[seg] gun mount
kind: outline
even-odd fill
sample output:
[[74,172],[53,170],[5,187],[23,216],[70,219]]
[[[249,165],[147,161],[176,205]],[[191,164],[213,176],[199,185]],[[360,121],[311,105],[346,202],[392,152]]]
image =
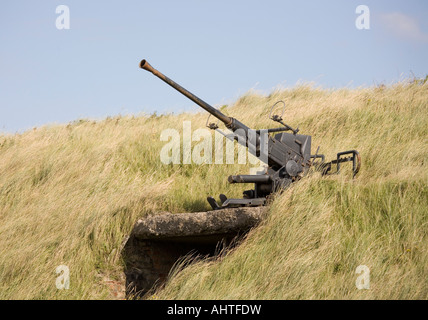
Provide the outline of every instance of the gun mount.
[[[269,196],[276,191],[287,188],[292,183],[301,179],[312,166],[321,171],[323,175],[330,174],[334,164],[339,172],[341,163],[351,161],[353,165],[353,178],[358,172],[361,165],[361,159],[357,150],[353,150],[337,153],[337,159],[326,163],[324,155],[318,154],[319,146],[315,154],[311,155],[311,136],[298,134],[299,128],[294,129],[283,121],[283,116],[285,109],[284,101],[279,101],[272,106],[269,116],[270,119],[281,124],[281,127],[259,130],[253,130],[235,118],[227,116],[190,92],[151,66],[145,59],[140,62],[140,67],[152,73],[207,111],[210,115],[207,120],[207,127],[217,131],[229,138],[231,138],[220,130],[217,124],[208,122],[211,115],[215,117],[233,132],[233,139],[248,148],[250,152],[258,157],[267,164],[267,169],[263,174],[251,175],[232,175],[228,177],[229,183],[254,183],[254,189],[244,191],[242,199],[228,199],[224,194],[220,195],[221,205],[210,195],[207,199],[214,210],[222,208],[246,206],[260,206],[265,204]],[[272,114],[278,103],[283,103],[282,115]]]

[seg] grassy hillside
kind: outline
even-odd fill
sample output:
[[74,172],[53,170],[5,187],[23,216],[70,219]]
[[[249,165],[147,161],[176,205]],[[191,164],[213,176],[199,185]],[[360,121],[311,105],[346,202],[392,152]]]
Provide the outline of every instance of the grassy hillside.
[[[400,84],[386,87],[328,90],[304,86],[274,91],[268,96],[250,92],[222,111],[255,128],[262,128],[273,125],[267,118],[271,105],[282,98],[287,104],[285,118],[288,123],[313,137],[313,153],[318,145],[329,160],[339,151],[357,148],[363,159],[361,173],[353,181],[348,170],[337,176],[322,177],[315,172],[274,199],[267,220],[252,231],[242,245],[216,261],[200,261],[172,276],[164,289],[158,291],[152,298],[244,299],[428,299],[428,84]],[[68,124],[38,128],[21,134],[0,136],[0,299],[116,299],[123,279],[120,250],[135,221],[143,215],[158,211],[184,212],[207,210],[206,196],[222,193],[239,198],[244,187],[227,185],[226,177],[231,174],[248,172],[248,165],[165,165],[159,160],[160,151],[166,142],[160,141],[160,132],[169,127],[182,132],[182,121],[192,120],[192,130],[205,125],[206,113],[192,114],[109,118],[98,122],[83,120]],[[70,272],[70,290],[58,290],[55,285],[58,265],[68,265]],[[370,290],[358,290],[355,285],[358,265],[366,265],[370,270]]]

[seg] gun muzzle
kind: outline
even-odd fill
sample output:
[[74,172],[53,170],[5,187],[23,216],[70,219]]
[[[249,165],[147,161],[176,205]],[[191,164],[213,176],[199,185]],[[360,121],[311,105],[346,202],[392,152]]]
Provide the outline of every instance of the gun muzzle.
[[158,76],[159,72],[150,65],[147,61],[143,59],[140,63],[140,68],[144,69]]

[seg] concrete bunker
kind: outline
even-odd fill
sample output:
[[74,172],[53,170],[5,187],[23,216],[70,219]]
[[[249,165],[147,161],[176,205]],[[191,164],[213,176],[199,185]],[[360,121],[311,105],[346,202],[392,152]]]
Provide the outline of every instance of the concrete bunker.
[[221,246],[230,244],[232,240],[244,235],[261,221],[266,211],[266,207],[242,207],[240,208],[230,208],[204,212],[171,214],[167,213],[153,215],[137,221],[125,245],[122,253],[125,262],[126,296],[144,297],[154,286],[160,286],[165,282],[171,269],[178,260],[189,254],[215,257]]

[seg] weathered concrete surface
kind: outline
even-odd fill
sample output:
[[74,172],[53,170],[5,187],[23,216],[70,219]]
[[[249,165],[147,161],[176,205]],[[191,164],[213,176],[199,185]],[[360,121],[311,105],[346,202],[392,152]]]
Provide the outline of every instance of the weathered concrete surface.
[[137,221],[123,250],[123,256],[125,261],[126,289],[127,295],[134,295],[143,296],[155,285],[161,285],[166,279],[172,267],[179,258],[185,256],[190,253],[214,256],[219,242],[227,245],[230,241],[238,236],[243,235],[263,220],[266,212],[266,207],[243,207],[241,208],[231,208],[204,212],[172,214],[168,213],[150,216]]
[[244,207],[240,208],[230,208],[205,212],[187,213],[183,213],[175,214],[167,213],[159,215],[150,216],[144,219],[138,220],[132,232],[135,236],[141,239],[159,239],[166,238],[200,236],[216,234],[226,234],[244,230],[252,227],[261,221],[264,211],[264,207]]

